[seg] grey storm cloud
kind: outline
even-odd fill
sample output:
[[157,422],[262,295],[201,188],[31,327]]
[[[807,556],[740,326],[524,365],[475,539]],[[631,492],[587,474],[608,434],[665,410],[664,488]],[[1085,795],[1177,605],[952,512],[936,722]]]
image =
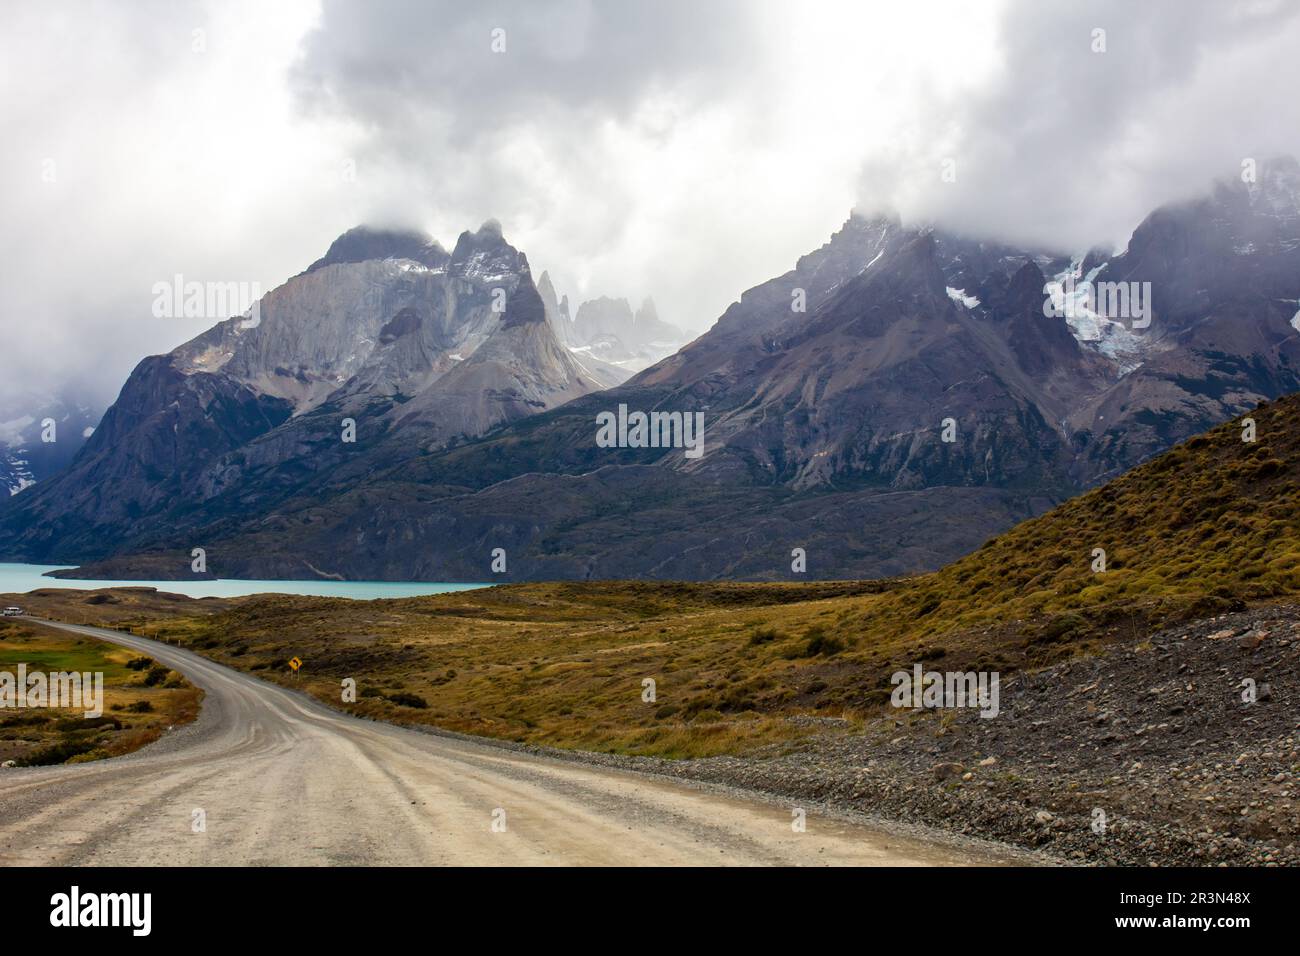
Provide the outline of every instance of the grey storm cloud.
[[[1300,59],[1294,55],[1300,38],[1300,4],[1280,2],[1195,3],[1184,0],[1100,0],[1082,4],[1018,3],[1004,10],[997,33],[1000,67],[993,82],[948,103],[933,103],[917,120],[919,149],[899,165],[891,155],[870,157],[864,165],[862,195],[867,206],[876,200],[968,232],[1045,243],[1066,251],[1123,242],[1137,222],[1157,204],[1203,193],[1212,179],[1236,174],[1243,159],[1300,153]],[[955,163],[955,182],[942,182],[936,171],[945,158]]]
[[[672,140],[684,113],[749,100],[766,75],[744,65],[763,45],[754,27],[754,6],[737,0],[597,3],[590,0],[479,3],[385,0],[374,5],[327,1],[290,74],[290,84],[303,115],[349,123],[361,131],[354,158],[358,180],[382,185],[372,194],[372,224],[432,228],[445,240],[487,218],[502,219],[509,239],[522,245],[540,232],[542,239],[524,246],[536,264],[553,269],[572,293],[579,262],[621,243],[637,225],[637,212],[655,203],[642,180],[624,175],[632,152]],[[599,290],[631,296],[658,290],[643,257],[630,251],[621,263],[592,265],[607,285]],[[611,130],[628,135],[623,144],[611,142]],[[699,155],[703,167],[714,157]]]
[[326,0],[319,24],[306,38],[291,77],[305,108],[342,112],[374,125],[388,141],[411,147],[429,128],[453,142],[473,141],[499,126],[545,119],[569,111],[592,123],[610,114],[624,116],[656,89],[692,86],[704,98],[744,80],[732,67],[752,47],[749,12],[739,0],[598,3],[591,0],[477,3],[421,0],[384,0],[367,4]]
[[[319,257],[333,238],[355,224],[419,226],[446,242],[490,217],[571,298],[654,295],[662,318],[701,332],[746,288],[788,269],[798,256],[826,240],[853,208],[890,207],[911,221],[935,221],[967,232],[1073,249],[1122,241],[1147,211],[1236,171],[1243,158],[1300,152],[1300,4],[1281,2],[1080,2],[919,0],[905,4],[815,0],[445,2],[304,0],[155,3],[20,0],[5,5],[0,40],[0,160],[3,341],[8,363],[0,400],[29,388],[55,392],[72,381],[108,399],[141,357],[172,348],[210,323],[151,315],[151,288],[174,277],[275,286]],[[1106,53],[1092,52],[1094,29],[1106,30]],[[943,160],[955,163],[955,182],[939,179]],[[493,52],[494,30],[504,30],[505,52]]]

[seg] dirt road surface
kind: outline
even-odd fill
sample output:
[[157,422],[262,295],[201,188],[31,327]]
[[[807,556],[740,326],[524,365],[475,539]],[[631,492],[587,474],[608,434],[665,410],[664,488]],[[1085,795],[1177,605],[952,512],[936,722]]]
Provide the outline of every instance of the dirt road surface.
[[[351,717],[301,695],[218,665],[186,650],[109,630],[73,625],[51,625],[139,650],[181,672],[207,692],[199,720],[126,757],[72,765],[0,770],[0,865],[976,865],[1024,861],[996,847],[900,831],[808,810],[804,833],[792,830],[792,805],[734,792],[693,787],[663,778],[533,755],[470,740],[435,735]],[[196,833],[196,811],[201,811],[204,828]]]

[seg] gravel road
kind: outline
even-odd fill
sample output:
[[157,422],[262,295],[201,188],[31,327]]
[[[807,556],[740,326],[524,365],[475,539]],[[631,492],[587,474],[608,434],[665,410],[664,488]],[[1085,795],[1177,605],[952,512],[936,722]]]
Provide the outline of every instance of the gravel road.
[[[198,721],[129,756],[80,764],[0,771],[0,865],[981,865],[1023,862],[1016,854],[990,845],[901,830],[808,809],[804,833],[792,829],[792,806],[763,796],[518,752],[484,743],[417,732],[349,717],[305,697],[214,663],[188,651],[107,629],[39,622],[139,650],[181,672],[207,693]],[[202,811],[205,827],[195,833],[195,811]]]

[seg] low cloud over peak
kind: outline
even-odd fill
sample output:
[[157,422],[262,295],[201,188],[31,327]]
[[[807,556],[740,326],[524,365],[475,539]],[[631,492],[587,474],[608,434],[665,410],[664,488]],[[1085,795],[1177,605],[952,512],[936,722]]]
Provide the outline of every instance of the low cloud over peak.
[[1268,2],[914,3],[670,2],[650,4],[289,1],[271,6],[249,2],[89,5],[11,3],[0,47],[6,78],[0,114],[17,147],[0,159],[6,190],[0,292],[14,319],[6,324],[10,391],[76,377],[110,396],[140,356],[167,350],[200,330],[206,321],[154,318],[149,290],[171,279],[255,282],[267,290],[299,271],[356,223],[425,231],[452,250],[465,226],[498,217],[510,242],[575,302],[606,295],[638,301],[653,293],[661,318],[698,333],[746,289],[784,271],[833,232],[851,210],[895,209],[905,222],[936,222],[963,233],[1069,249],[1122,245],[1137,222],[1161,202],[1197,194],[1248,159],[1299,153],[1300,6]]

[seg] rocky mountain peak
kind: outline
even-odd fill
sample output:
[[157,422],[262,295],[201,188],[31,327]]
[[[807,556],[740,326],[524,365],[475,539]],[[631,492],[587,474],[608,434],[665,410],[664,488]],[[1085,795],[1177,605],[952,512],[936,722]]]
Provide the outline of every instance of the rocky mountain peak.
[[332,242],[325,256],[312,263],[304,273],[310,273],[329,265],[389,259],[410,259],[431,268],[438,268],[445,265],[449,257],[445,249],[429,235],[415,230],[377,229],[363,224],[347,231]]
[[891,272],[905,283],[912,283],[946,295],[946,278],[940,265],[936,238],[932,230],[926,230],[908,239],[901,244],[890,262]]
[[536,284],[537,290],[544,302],[549,306],[553,305],[558,307],[558,299],[557,294],[548,271],[544,270]]
[[1022,305],[1030,305],[1041,311],[1044,299],[1043,287],[1046,281],[1045,275],[1036,262],[1028,260],[1013,274],[1006,290],[1006,301],[1008,309],[1016,310]]
[[544,271],[537,283],[537,291],[542,301],[546,316],[552,326],[558,342],[567,349],[579,343],[575,343],[573,333],[573,324],[569,318],[567,296],[561,304],[548,271]]
[[838,232],[832,235],[832,242],[837,237],[845,239],[855,235],[874,235],[882,227],[900,228],[902,224],[901,215],[894,209],[881,209],[869,212],[854,208]]
[[888,239],[897,238],[904,229],[898,217],[888,214],[865,216],[855,211],[824,245],[818,249],[799,258],[796,264],[796,272],[807,275],[811,278],[836,276],[835,283],[859,272],[873,261],[883,250]]
[[1101,276],[1102,280],[1150,282],[1158,318],[1152,329],[1161,338],[1193,330],[1225,303],[1255,297],[1265,303],[1294,298],[1295,277],[1300,271],[1300,165],[1290,156],[1260,162],[1251,178],[1248,168],[1218,181],[1207,196],[1161,207],[1148,215],[1134,231],[1124,252],[1111,259]]
[[500,223],[494,219],[489,219],[482,224],[478,230],[461,232],[450,258],[449,273],[482,281],[494,281],[528,273],[529,269],[526,256],[505,240]]
[[638,325],[649,323],[656,323],[660,321],[655,304],[652,298],[648,296],[643,300],[641,305],[634,315],[634,322]]
[[1008,323],[1008,340],[1022,369],[1041,377],[1074,369],[1082,352],[1064,316],[1048,316],[1044,314],[1044,288],[1046,277],[1036,262],[1029,260],[1013,275],[998,310]]

